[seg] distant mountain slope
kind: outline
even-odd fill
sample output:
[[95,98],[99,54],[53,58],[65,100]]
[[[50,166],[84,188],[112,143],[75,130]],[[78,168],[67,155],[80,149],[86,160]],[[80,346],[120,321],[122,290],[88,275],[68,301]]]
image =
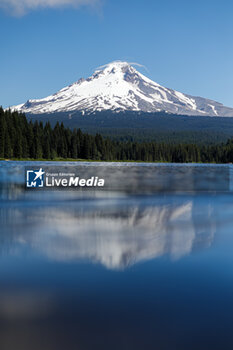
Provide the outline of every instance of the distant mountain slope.
[[220,116],[233,117],[233,108],[225,107],[220,103],[200,97],[195,97],[164,87],[149,79],[139,72],[127,62],[115,61],[96,70],[92,76],[86,79],[81,79],[69,86],[64,88],[53,95],[37,100],[29,100],[24,104],[11,107],[11,109],[33,114],[41,114],[59,112],[67,112],[80,111],[83,113],[89,113],[108,110],[115,111],[134,111],[153,112],[164,111],[175,114],[202,116]]
[[80,112],[63,112],[47,114],[27,114],[28,120],[37,121],[45,123],[49,121],[52,126],[59,122],[72,129],[79,128],[84,132],[95,134],[99,133],[112,139],[119,140],[149,141],[166,142],[199,143],[204,144],[226,142],[229,138],[233,137],[233,118],[223,117],[190,116],[169,114],[162,112],[158,112],[148,113],[144,112],[124,111],[116,113],[111,111],[102,111],[84,115]]

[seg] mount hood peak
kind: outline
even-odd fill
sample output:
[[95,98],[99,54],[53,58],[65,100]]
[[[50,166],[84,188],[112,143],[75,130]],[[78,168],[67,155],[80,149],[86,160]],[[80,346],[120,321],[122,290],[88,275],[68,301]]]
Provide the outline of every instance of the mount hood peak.
[[233,108],[223,106],[221,103],[208,99],[193,96],[176,91],[162,86],[146,77],[127,62],[121,61],[115,61],[100,67],[87,79],[82,78],[52,95],[41,99],[28,100],[26,103],[11,107],[12,110],[32,114],[42,114],[62,112],[69,112],[80,111],[84,114],[109,110],[117,112],[122,111],[157,112],[162,111],[175,114],[199,116],[212,116],[233,117]]

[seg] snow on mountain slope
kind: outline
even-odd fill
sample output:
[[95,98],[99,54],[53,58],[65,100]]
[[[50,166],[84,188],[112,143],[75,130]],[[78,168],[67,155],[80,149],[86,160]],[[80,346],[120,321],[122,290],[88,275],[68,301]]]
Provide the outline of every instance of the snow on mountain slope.
[[76,111],[81,111],[88,113],[107,110],[118,111],[141,111],[148,112],[165,111],[169,113],[173,113],[186,115],[219,116],[228,116],[233,117],[233,108],[226,107],[217,102],[203,98],[190,96],[162,86],[144,76],[128,63],[120,61],[115,61],[96,70],[92,76],[86,79],[81,79],[69,86],[64,88],[53,95],[37,100],[28,100],[26,103],[11,107],[10,109],[35,114]]

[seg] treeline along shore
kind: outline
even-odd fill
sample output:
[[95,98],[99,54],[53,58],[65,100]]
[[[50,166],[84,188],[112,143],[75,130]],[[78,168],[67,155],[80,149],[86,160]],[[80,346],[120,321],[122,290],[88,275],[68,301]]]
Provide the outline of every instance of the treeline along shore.
[[152,142],[134,142],[130,141],[124,142],[103,138],[100,134],[92,135],[83,132],[79,129],[73,129],[65,128],[63,124],[58,123],[52,128],[49,122],[43,123],[28,121],[25,115],[0,108],[0,159],[38,159],[55,160],[58,158],[69,159],[81,159],[101,161],[135,161],[158,162],[166,162],[185,163],[189,162],[216,163],[229,163],[233,162],[233,140],[229,140],[225,143],[213,145],[179,144]]

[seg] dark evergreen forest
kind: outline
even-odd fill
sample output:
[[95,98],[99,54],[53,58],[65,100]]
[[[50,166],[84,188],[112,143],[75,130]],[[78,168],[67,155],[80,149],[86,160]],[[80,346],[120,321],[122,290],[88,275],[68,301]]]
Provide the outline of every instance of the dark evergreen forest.
[[192,162],[200,162],[207,163],[211,162],[222,163],[226,163],[233,162],[233,140],[229,140],[225,143],[213,145],[198,145],[191,143],[176,144],[167,142],[163,143],[154,141],[148,142],[119,141],[108,138],[103,138],[100,134],[92,135],[83,132],[79,129],[71,129],[64,127],[63,123],[58,123],[52,128],[49,122],[44,123],[36,121],[28,121],[25,115],[15,112],[5,111],[0,107],[0,158],[9,159],[15,158],[20,159],[51,159],[64,158],[97,160],[108,161],[140,161],[175,162],[179,163]]
[[103,137],[118,141],[147,142],[151,142],[175,144],[183,143],[206,144],[215,144],[225,142],[233,136],[233,118],[227,117],[182,116],[181,115],[169,114],[165,112],[156,112],[152,113],[128,111],[105,111],[83,114],[77,111],[71,113],[64,112],[45,114],[26,114],[28,120],[43,122],[44,125],[48,120],[53,128],[56,125],[57,121],[70,129],[79,128],[84,132],[94,135],[97,133],[101,134]]

